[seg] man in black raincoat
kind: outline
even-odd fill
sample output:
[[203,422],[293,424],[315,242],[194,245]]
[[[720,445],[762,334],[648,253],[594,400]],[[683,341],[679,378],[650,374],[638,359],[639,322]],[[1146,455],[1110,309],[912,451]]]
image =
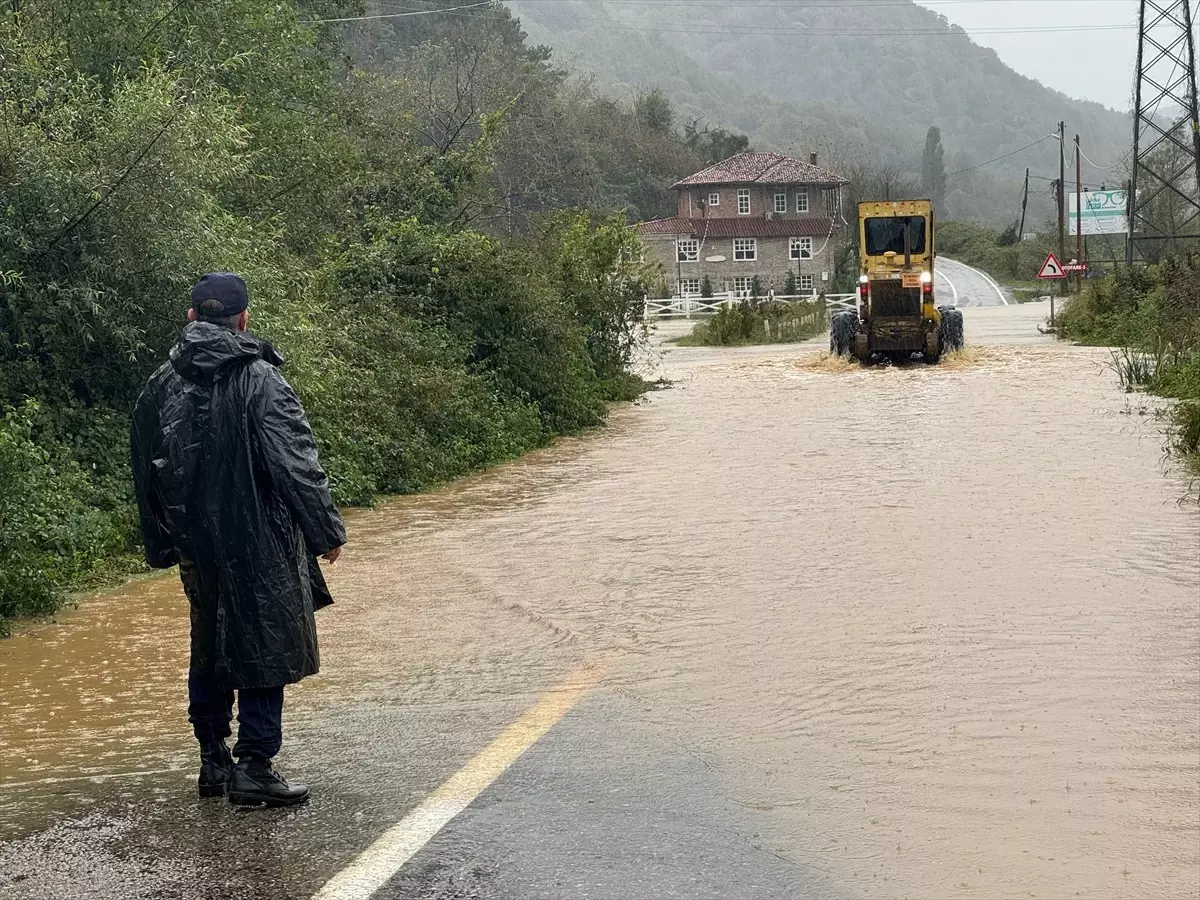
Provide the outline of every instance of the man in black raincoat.
[[[308,787],[288,784],[270,765],[281,746],[283,688],[319,671],[314,610],[332,602],[315,557],[335,561],[347,537],[318,459],[312,432],[297,397],[278,370],[283,360],[270,344],[246,332],[248,299],[245,281],[230,273],[209,273],[193,289],[189,320],[167,361],[150,379],[136,404],[132,430],[132,465],[147,562],[156,569],[178,565],[191,610],[191,663],[189,677],[189,717],[201,749],[200,797],[228,795],[233,804],[277,806],[305,802]],[[232,755],[227,747],[235,689],[238,693],[239,735]]]

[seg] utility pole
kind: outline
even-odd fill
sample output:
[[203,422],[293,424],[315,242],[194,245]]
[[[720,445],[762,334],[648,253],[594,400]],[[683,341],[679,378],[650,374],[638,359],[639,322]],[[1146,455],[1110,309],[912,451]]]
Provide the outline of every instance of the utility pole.
[[1058,182],[1057,198],[1058,202],[1058,247],[1060,262],[1065,259],[1065,169],[1065,122],[1059,122],[1060,159],[1060,176]]
[[[1060,176],[1057,183],[1058,223],[1058,257],[1061,265],[1065,257],[1065,122],[1059,122],[1058,135],[1060,147]],[[1055,320],[1054,296],[1052,292],[1051,299],[1050,326],[1054,328]],[[1060,286],[1059,292],[1063,291]]]
[[1127,263],[1156,261],[1167,251],[1179,248],[1180,242],[1200,239],[1200,104],[1198,100],[1192,11],[1190,0],[1141,0],[1139,7],[1139,36],[1135,90],[1133,161],[1128,200],[1128,222]]
[[[1081,171],[1081,158],[1080,135],[1075,134],[1075,150],[1076,184],[1077,188],[1076,199],[1076,263],[1083,263],[1083,253],[1082,244],[1083,240],[1082,217],[1082,205],[1081,196],[1082,192]],[[1079,273],[1076,280],[1077,293],[1082,293],[1083,273]]]
[[1029,189],[1030,169],[1026,168],[1024,187],[1020,225],[1018,235],[1018,241],[1023,241],[1024,230],[1026,219],[1026,215]]

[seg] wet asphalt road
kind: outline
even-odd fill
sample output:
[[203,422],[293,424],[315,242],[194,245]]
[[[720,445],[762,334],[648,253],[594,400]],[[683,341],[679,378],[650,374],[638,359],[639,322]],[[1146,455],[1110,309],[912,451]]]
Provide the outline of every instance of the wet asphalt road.
[[[705,762],[639,727],[637,710],[618,696],[597,696],[585,701],[484,793],[378,892],[380,899],[551,898],[827,897],[835,895],[816,859],[807,864],[783,859],[760,846],[752,813],[729,802]],[[318,731],[289,730],[289,770],[318,772],[311,805],[288,811],[239,811],[221,801],[195,802],[193,773],[89,783],[62,789],[43,827],[0,848],[0,897],[57,900],[72,898],[186,898],[190,900],[299,900],[308,896],[466,759],[461,751],[482,739],[483,718],[465,726],[458,746],[428,737],[442,728],[407,712],[388,717],[376,709],[348,709]],[[404,746],[399,759],[389,751],[387,733]]]
[[963,263],[939,255],[935,269],[935,287],[938,303],[954,305],[963,308],[1000,306],[1011,301],[999,286],[984,273]]
[[[1184,897],[1200,894],[1200,671],[1200,545],[1195,510],[1176,506],[1180,481],[1160,473],[1158,426],[1131,416],[1097,355],[1051,344],[1035,330],[1045,311],[1033,305],[968,311],[968,341],[986,350],[960,364],[884,371],[796,366],[814,348],[666,349],[660,364],[677,386],[615,416],[612,427],[436,493],[350,516],[352,546],[330,577],[339,603],[321,615],[323,674],[288,692],[282,770],[314,787],[313,803],[291,811],[246,811],[194,799],[195,765],[182,706],[186,613],[173,578],[136,582],[0,649],[0,900],[309,898],[581,665],[602,657],[612,661],[598,685],[384,883],[379,898],[497,898]],[[861,492],[875,478],[891,490]]]
[[585,702],[442,832],[376,895],[387,900],[432,897],[610,900],[621,897],[658,898],[818,898],[836,895],[819,860],[791,861],[765,850],[756,832],[753,811],[731,804],[703,760],[643,729],[635,705],[619,697],[597,697]]

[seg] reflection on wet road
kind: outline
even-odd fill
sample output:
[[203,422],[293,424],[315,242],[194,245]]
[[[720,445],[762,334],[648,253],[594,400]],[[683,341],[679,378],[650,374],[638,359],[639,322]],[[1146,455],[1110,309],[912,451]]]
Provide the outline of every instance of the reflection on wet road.
[[1195,897],[1200,890],[1200,524],[1195,509],[1177,505],[1181,480],[1161,474],[1158,426],[1134,416],[1095,352],[1049,344],[1035,334],[1038,306],[968,310],[968,337],[979,349],[955,365],[865,370],[813,362],[816,346],[662,351],[657,363],[677,384],[615,415],[612,427],[443,490],[351,516],[352,548],[332,572],[337,605],[320,616],[324,673],[289,692],[283,770],[315,786],[307,809],[250,815],[193,800],[193,763],[182,702],[186,613],[174,579],[149,579],[88,602],[62,622],[0,645],[0,897],[309,897],[571,672],[600,656],[611,661],[600,684],[385,885],[379,897]]

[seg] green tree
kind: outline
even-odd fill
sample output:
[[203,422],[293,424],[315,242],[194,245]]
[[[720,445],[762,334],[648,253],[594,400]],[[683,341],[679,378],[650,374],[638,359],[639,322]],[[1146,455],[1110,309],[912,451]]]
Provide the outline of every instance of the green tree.
[[[305,401],[339,502],[366,502],[379,493],[419,490],[604,420],[607,403],[641,389],[630,369],[652,273],[641,262],[625,219],[600,213],[635,206],[649,211],[696,160],[678,136],[641,126],[633,109],[571,84],[495,5],[484,15],[370,32],[370,70],[344,66],[348,53],[335,34],[307,21],[358,10],[358,2],[249,0],[24,0],[20,16],[0,13],[0,369],[0,617],[45,610],[112,556],[137,547],[128,471],[128,413],[148,373],[162,363],[181,326],[189,287],[207,269],[239,270],[250,284],[256,330],[285,352],[289,379]],[[591,210],[543,214],[570,205]]]
[[921,186],[926,195],[932,202],[938,213],[943,211],[947,181],[945,169],[944,154],[940,130],[935,126],[931,126],[927,132],[922,160]]
[[672,131],[674,123],[674,114],[671,104],[666,95],[661,89],[655,88],[648,92],[639,94],[634,102],[634,113],[637,120],[643,127],[655,132],[666,134]]
[[714,128],[695,117],[684,126],[684,143],[699,159],[704,166],[712,165],[751,148],[747,135],[735,133],[721,127]]

